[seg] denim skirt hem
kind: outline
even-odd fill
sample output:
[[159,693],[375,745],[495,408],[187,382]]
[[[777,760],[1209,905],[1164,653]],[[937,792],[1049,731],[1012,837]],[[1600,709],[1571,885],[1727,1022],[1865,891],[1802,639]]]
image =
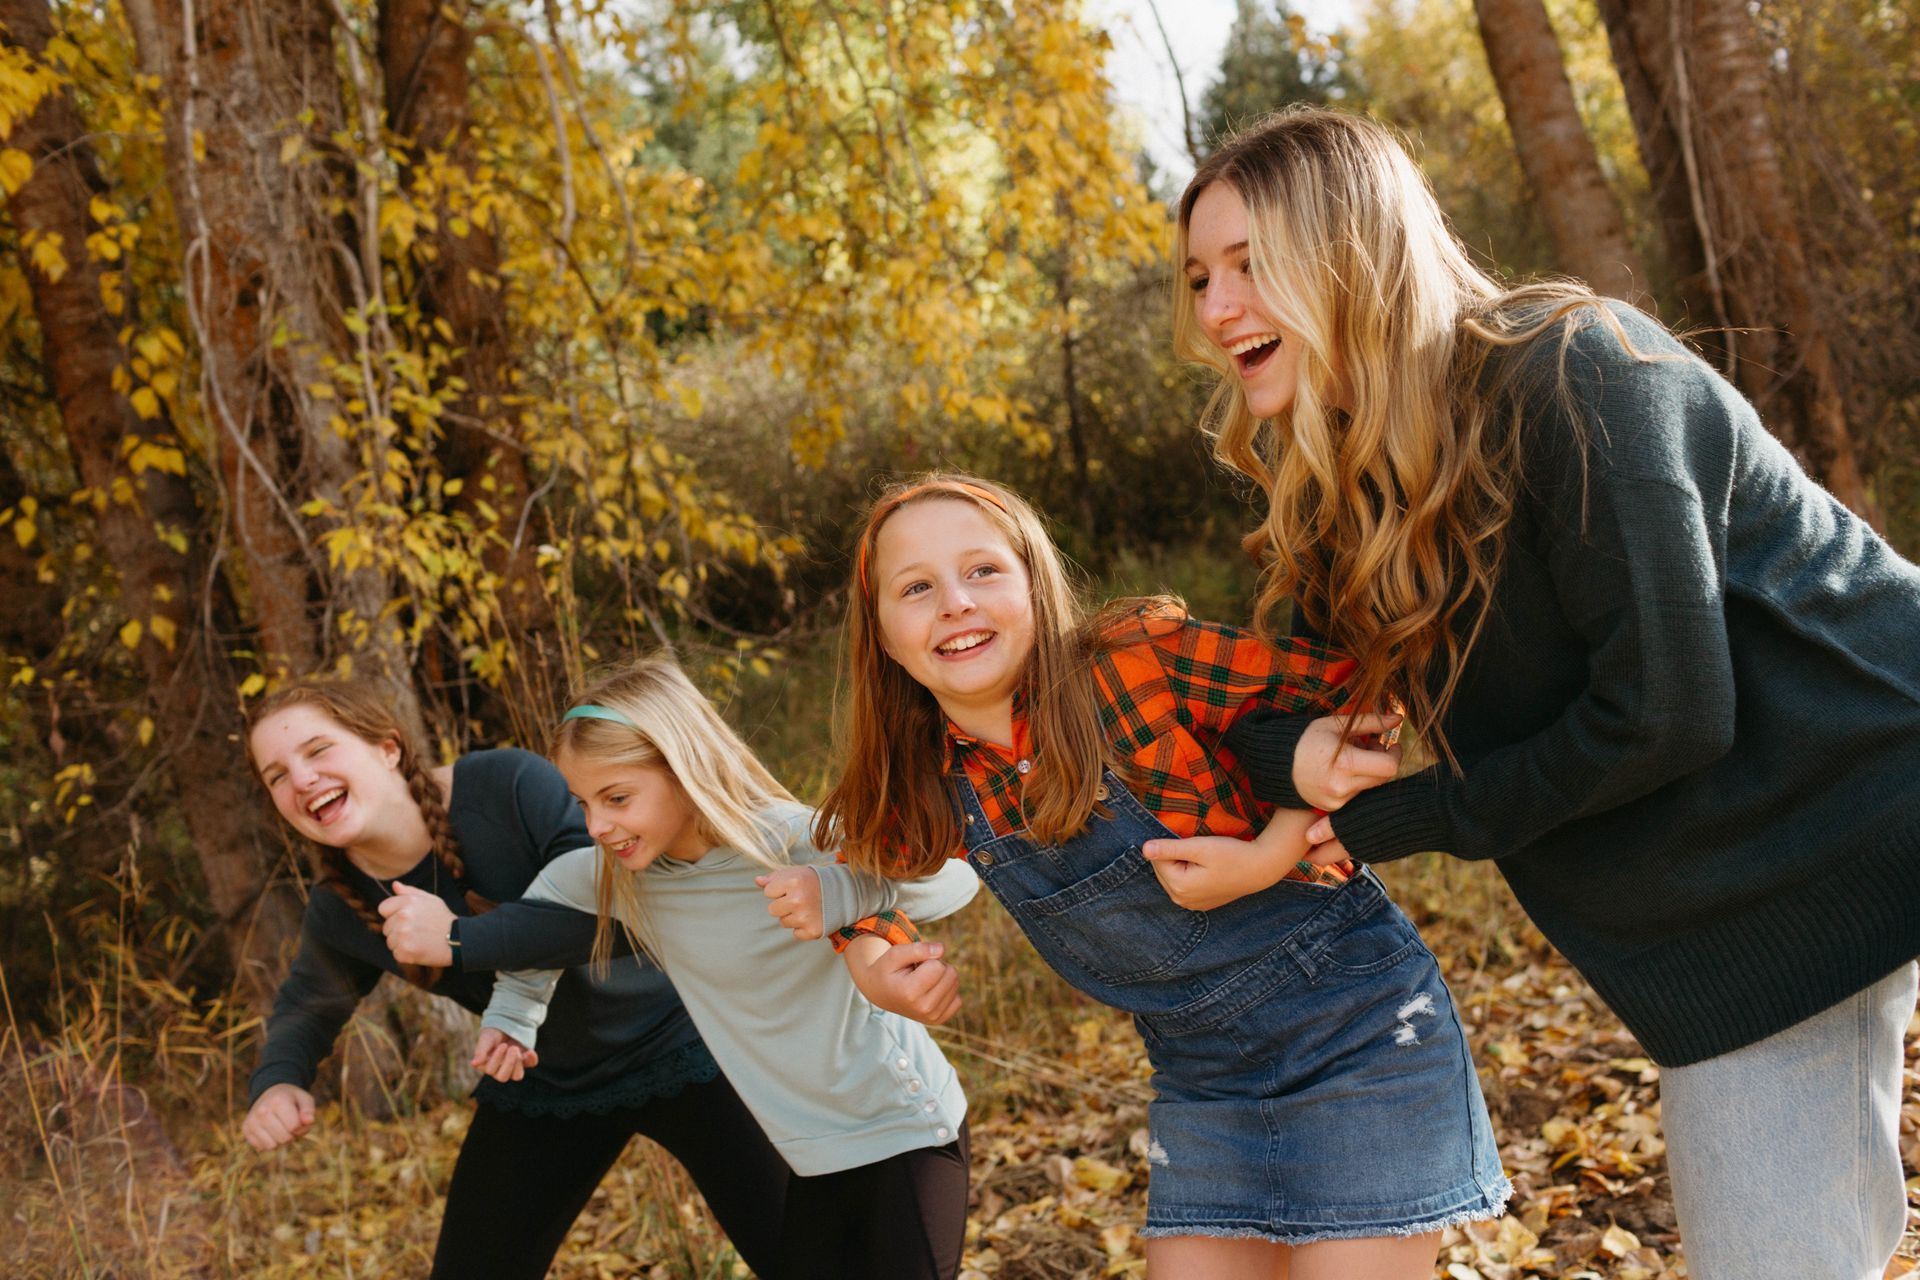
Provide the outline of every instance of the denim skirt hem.
[[1503,1175],[1497,1184],[1489,1188],[1469,1187],[1456,1207],[1440,1212],[1419,1212],[1396,1218],[1338,1224],[1308,1224],[1258,1223],[1219,1217],[1189,1223],[1160,1221],[1151,1213],[1138,1234],[1143,1238],[1202,1237],[1236,1239],[1258,1239],[1293,1246],[1336,1240],[1415,1236],[1479,1221],[1497,1220],[1505,1215],[1505,1207],[1513,1192],[1510,1182]]

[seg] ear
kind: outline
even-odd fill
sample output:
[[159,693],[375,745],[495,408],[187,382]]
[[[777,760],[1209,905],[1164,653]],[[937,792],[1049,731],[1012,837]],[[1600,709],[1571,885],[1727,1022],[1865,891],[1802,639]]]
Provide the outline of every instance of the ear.
[[397,740],[390,738],[382,741],[378,749],[384,765],[389,768],[394,768],[398,766],[401,756],[401,749]]

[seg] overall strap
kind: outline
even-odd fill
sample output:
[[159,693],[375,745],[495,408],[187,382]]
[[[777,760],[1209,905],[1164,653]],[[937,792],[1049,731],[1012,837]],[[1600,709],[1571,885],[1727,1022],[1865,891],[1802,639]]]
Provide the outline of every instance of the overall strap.
[[998,838],[971,782],[964,769],[960,768],[948,774],[949,792],[960,822],[964,847],[969,851]]

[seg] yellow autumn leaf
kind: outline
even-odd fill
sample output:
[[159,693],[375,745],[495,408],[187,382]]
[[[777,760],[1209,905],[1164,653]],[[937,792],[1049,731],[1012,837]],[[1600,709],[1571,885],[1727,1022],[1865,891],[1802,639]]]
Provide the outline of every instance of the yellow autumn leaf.
[[143,716],[139,722],[136,732],[137,740],[140,746],[144,747],[149,745],[154,737],[155,727],[153,720],[149,717]]
[[150,617],[148,621],[149,632],[170,652],[174,651],[177,633],[177,626],[171,618],[157,614]]
[[34,232],[23,238],[23,244],[28,247],[30,261],[50,283],[57,283],[67,271],[68,263],[62,251],[63,237],[57,232]]
[[142,623],[136,619],[130,619],[119,629],[118,637],[123,646],[130,650],[137,649],[144,631]]
[[1616,1225],[1611,1226],[1603,1233],[1600,1244],[1600,1249],[1614,1257],[1621,1258],[1640,1247],[1640,1242],[1634,1234]]
[[7,196],[13,195],[30,179],[33,169],[32,159],[26,152],[13,148],[0,149],[0,190]]
[[243,698],[249,698],[257,695],[265,689],[266,685],[265,677],[261,674],[256,672],[247,676],[239,685],[238,691]]
[[1075,1183],[1088,1189],[1104,1193],[1111,1193],[1128,1185],[1132,1180],[1131,1174],[1103,1160],[1094,1157],[1080,1156],[1073,1161],[1072,1176]]
[[158,417],[160,410],[160,400],[155,391],[149,386],[142,386],[135,390],[129,398],[136,413],[141,419],[152,419]]

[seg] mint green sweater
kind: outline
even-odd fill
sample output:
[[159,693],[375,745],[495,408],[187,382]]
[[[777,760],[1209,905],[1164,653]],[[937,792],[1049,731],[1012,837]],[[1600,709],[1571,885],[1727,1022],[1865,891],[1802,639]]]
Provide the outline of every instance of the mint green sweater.
[[[953,1142],[965,1115],[966,1099],[954,1071],[921,1024],[875,1008],[855,988],[843,962],[826,941],[799,942],[771,916],[755,879],[765,868],[738,850],[722,846],[691,862],[663,857],[641,874],[647,941],[724,1073],[794,1172],[806,1177],[864,1166],[903,1152]],[[978,878],[963,862],[952,861],[927,880],[898,883],[858,876],[810,841],[811,809],[783,804],[762,815],[789,843],[793,863],[818,869],[828,926],[898,905],[920,922],[941,918],[964,906],[978,890]],[[531,1048],[558,970],[500,973],[483,1022]],[[590,847],[557,857],[532,883],[524,897],[594,912],[597,851]]]

